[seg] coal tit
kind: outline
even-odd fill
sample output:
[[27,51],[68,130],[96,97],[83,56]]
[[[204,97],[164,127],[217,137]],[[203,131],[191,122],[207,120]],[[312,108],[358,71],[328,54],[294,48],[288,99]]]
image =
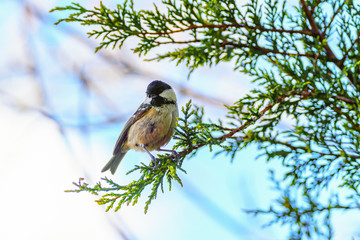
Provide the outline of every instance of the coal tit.
[[172,88],[167,84],[159,80],[155,80],[148,85],[146,93],[147,96],[145,100],[131,118],[126,123],[116,143],[112,157],[102,170],[104,172],[110,169],[111,173],[114,174],[124,156],[130,149],[147,152],[150,156],[153,162],[153,166],[157,166],[156,158],[149,152],[154,150],[163,151],[176,152],[172,150],[161,149],[161,147],[165,145],[170,141],[175,129],[178,115],[178,110],[176,96]]

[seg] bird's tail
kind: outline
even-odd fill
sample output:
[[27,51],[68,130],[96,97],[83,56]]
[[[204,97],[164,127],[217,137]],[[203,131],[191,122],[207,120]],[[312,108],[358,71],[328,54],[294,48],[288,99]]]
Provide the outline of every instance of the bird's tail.
[[104,172],[110,169],[110,171],[113,175],[114,174],[120,163],[124,156],[125,156],[126,152],[119,152],[118,154],[114,155],[113,156],[105,166],[102,170],[101,172]]

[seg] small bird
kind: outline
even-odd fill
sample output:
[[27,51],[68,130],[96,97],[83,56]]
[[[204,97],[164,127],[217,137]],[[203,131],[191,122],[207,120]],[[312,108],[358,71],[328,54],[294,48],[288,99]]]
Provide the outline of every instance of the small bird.
[[158,165],[155,157],[149,152],[154,150],[171,152],[175,154],[177,153],[173,150],[160,149],[170,141],[175,129],[178,115],[178,110],[176,96],[171,86],[159,80],[155,80],[148,85],[146,93],[147,97],[130,119],[126,123],[116,143],[112,157],[102,170],[104,172],[110,169],[111,173],[114,174],[124,156],[130,149],[147,152],[150,156],[154,167]]

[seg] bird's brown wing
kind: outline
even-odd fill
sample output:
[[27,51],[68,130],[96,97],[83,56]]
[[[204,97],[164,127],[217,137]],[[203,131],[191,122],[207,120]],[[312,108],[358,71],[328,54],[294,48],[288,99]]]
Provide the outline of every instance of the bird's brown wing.
[[114,155],[115,155],[122,151],[121,150],[123,146],[123,145],[127,139],[128,135],[128,132],[130,128],[135,122],[141,118],[148,112],[151,107],[151,105],[149,104],[142,104],[129,120],[126,123],[117,141],[114,149],[113,154]]

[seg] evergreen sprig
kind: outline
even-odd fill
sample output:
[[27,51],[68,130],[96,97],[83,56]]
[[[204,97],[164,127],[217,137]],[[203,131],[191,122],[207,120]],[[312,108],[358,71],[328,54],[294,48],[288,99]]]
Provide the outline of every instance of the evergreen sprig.
[[[112,180],[105,177],[93,187],[89,187],[89,184],[83,182],[84,178],[80,178],[79,183],[72,183],[78,188],[74,190],[69,190],[66,192],[89,192],[96,195],[102,194],[101,196],[96,202],[100,205],[107,205],[106,211],[109,211],[112,207],[117,212],[123,204],[129,205],[130,204],[135,205],[140,197],[142,192],[147,186],[151,185],[151,192],[145,205],[145,213],[147,212],[152,200],[156,199],[159,188],[164,192],[164,180],[166,180],[171,191],[172,182],[175,181],[182,186],[182,182],[178,175],[177,171],[179,170],[185,173],[187,172],[181,168],[181,161],[174,161],[172,157],[168,154],[164,155],[158,155],[158,160],[159,162],[156,168],[149,166],[144,165],[146,164],[137,165],[130,171],[127,174],[135,172],[139,172],[141,176],[127,185],[119,185]],[[101,185],[103,181],[106,186]]]
[[[127,1],[110,10],[102,3],[93,9],[88,9],[77,3],[53,9],[52,11],[66,11],[70,14],[57,22],[78,22],[92,27],[88,37],[102,38],[96,51],[109,46],[121,46],[130,38],[136,38],[138,45],[132,50],[140,55],[156,52],[160,45],[174,46],[164,53],[158,53],[152,60],[171,60],[177,63],[185,63],[191,71],[201,66],[211,66],[228,60],[235,69],[252,76],[259,87],[251,91],[248,95],[228,107],[227,121],[204,121],[204,110],[188,103],[182,110],[175,136],[177,140],[175,147],[179,152],[179,164],[174,163],[173,156],[159,156],[162,163],[161,168],[154,170],[145,166],[136,166],[134,171],[140,171],[142,177],[128,186],[117,186],[108,181],[110,188],[98,185],[91,189],[87,184],[77,184],[79,190],[93,193],[108,192],[101,202],[112,207],[118,198],[120,203],[136,203],[143,189],[152,184],[152,191],[146,206],[154,199],[165,178],[181,183],[178,175],[171,175],[171,166],[176,170],[180,169],[183,160],[194,156],[201,147],[209,147],[215,155],[224,154],[234,160],[238,152],[252,144],[258,145],[263,153],[258,157],[271,161],[280,161],[286,170],[278,181],[271,171],[271,178],[280,194],[279,198],[269,210],[251,210],[255,214],[267,214],[274,217],[270,223],[290,224],[290,239],[332,238],[333,234],[331,217],[334,211],[360,210],[360,65],[360,4],[350,0],[299,0],[298,4],[288,1],[270,0],[261,4],[256,0],[251,0],[242,7],[236,0],[213,0],[209,1],[189,0],[162,0],[166,10],[161,11],[155,4],[153,10],[136,10],[134,1]],[[290,123],[287,127],[279,127],[284,118]],[[119,195],[113,195],[115,190],[124,191]]]

